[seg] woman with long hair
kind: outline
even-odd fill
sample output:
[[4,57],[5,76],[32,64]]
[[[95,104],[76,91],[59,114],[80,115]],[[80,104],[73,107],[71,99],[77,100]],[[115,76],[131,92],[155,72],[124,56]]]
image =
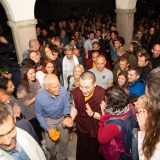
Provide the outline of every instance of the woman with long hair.
[[24,104],[23,104],[27,109],[27,114],[25,114],[26,118],[27,119],[28,119],[34,128],[38,136],[40,142],[42,140],[42,136],[41,132],[42,130],[39,124],[39,123],[36,118],[35,113],[35,109],[34,111],[35,105],[35,98],[41,88],[39,81],[36,78],[36,70],[34,66],[32,65],[26,65],[21,68],[21,83],[20,85],[24,86],[25,89],[27,94],[30,96],[23,100]]
[[73,75],[72,77],[72,75],[68,77],[68,86],[67,90],[70,92],[77,87],[79,87],[80,76],[84,71],[84,67],[82,65],[78,64],[74,66]]
[[[98,138],[100,145],[100,152],[103,156],[105,160],[123,160],[125,159],[130,160],[134,157],[135,160],[138,154],[135,150],[137,150],[135,146],[133,151],[132,149],[133,135],[133,129],[138,127],[136,120],[135,114],[135,110],[132,104],[129,104],[129,101],[128,96],[124,91],[124,90],[118,87],[114,86],[107,89],[105,95],[106,101],[105,99],[106,106],[105,113],[100,119],[99,125]],[[101,108],[102,110],[102,106],[101,104]]]
[[116,86],[117,86],[123,89],[125,92],[126,93],[128,94],[128,90],[129,86],[128,79],[127,75],[128,75],[126,71],[122,71],[118,74],[117,81]]
[[[78,64],[74,66],[73,75],[69,76],[68,79],[68,87],[67,89],[69,97],[70,102],[71,106],[73,101],[71,94],[72,91],[76,88],[80,86],[80,76],[84,71],[84,67],[80,64]],[[69,134],[70,132],[69,139],[72,140],[73,138],[73,131],[74,131],[76,127],[75,122],[74,125],[69,131],[70,131]]]
[[128,54],[128,59],[130,66],[134,66],[137,65],[137,53],[140,49],[140,47],[137,42],[133,41],[132,41],[129,46],[128,50],[129,56]]
[[45,59],[49,59],[53,61],[54,61],[55,64],[54,64],[57,71],[57,76],[59,77],[62,72],[60,57],[60,49],[57,47],[59,46],[46,44],[42,49],[42,56],[43,62]]
[[55,62],[53,60],[49,59],[45,59],[42,65],[42,69],[36,72],[36,78],[40,83],[41,87],[43,87],[43,80],[45,75],[48,74],[56,74],[57,76],[57,70],[56,69]]
[[39,82],[36,78],[36,71],[35,66],[31,65],[26,65],[22,67],[21,70],[21,83],[26,86],[28,92],[34,94],[36,96],[40,88],[41,88]]
[[160,68],[156,68],[149,73],[146,83],[146,91],[147,101],[148,101],[145,108],[141,109],[139,109],[137,116],[138,121],[140,128],[141,131],[138,134],[138,141],[139,155],[139,159],[142,160],[158,160],[160,157],[160,88],[159,90],[160,82]]
[[17,100],[14,96],[13,94],[15,87],[12,81],[13,80],[8,79],[7,77],[1,76],[0,79],[0,88],[5,90],[8,95],[6,96],[9,96],[8,100],[8,104],[9,102],[12,106],[13,104],[13,112],[16,117],[20,117],[22,116],[21,113],[21,109],[19,105],[18,104]]

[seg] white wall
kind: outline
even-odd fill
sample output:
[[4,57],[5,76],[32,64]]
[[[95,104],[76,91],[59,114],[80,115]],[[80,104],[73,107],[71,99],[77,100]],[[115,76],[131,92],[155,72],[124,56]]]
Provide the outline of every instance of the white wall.
[[15,21],[19,21],[30,20],[35,18],[34,15],[34,11],[35,1],[37,0],[0,0],[0,1],[4,7],[9,20]]

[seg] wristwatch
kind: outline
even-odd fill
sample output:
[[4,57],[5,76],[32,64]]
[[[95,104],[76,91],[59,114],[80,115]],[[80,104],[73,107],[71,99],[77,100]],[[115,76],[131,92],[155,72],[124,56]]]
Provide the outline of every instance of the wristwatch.
[[64,118],[69,117],[71,117],[70,114],[66,114],[65,116],[64,114]]

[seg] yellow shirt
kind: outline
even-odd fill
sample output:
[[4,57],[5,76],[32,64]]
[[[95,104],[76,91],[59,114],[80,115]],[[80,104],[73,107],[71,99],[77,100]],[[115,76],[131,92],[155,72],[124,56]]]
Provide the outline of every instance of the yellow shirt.
[[90,95],[86,96],[85,97],[85,101],[89,100],[93,95],[94,94],[94,90]]
[[93,68],[96,68],[96,64],[97,63],[93,62]]

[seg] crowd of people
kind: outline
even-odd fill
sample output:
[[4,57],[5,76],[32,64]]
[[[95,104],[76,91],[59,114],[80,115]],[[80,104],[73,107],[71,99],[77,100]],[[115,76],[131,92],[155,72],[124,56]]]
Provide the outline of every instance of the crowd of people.
[[[153,21],[143,18],[135,28],[135,34],[128,48],[125,45],[125,41],[123,37],[119,36],[114,20],[111,16],[103,14],[99,14],[94,17],[82,17],[78,20],[73,19],[56,23],[54,22],[47,24],[41,23],[36,26],[37,35],[37,39],[32,39],[28,42],[29,48],[22,53],[23,60],[20,66],[20,80],[18,84],[14,81],[11,73],[2,70],[0,80],[0,157],[17,160],[22,159],[43,160],[47,159],[56,160],[67,160],[68,142],[70,138],[71,141],[72,132],[76,132],[77,136],[76,155],[75,160],[158,160],[160,155],[160,88],[160,20]],[[13,45],[2,35],[0,38],[0,54],[3,58],[2,62],[11,68],[9,55],[13,49]],[[53,129],[57,130],[60,136],[57,141],[53,140]]]

